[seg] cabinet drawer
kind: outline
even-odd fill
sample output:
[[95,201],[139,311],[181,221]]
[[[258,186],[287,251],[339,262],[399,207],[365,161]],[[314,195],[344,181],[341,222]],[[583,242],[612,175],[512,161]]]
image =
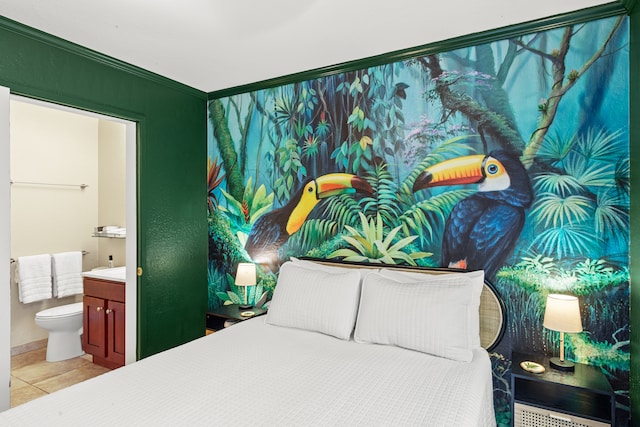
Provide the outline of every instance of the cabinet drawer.
[[611,424],[601,422],[558,412],[543,409],[515,402],[514,407],[514,427],[609,427]]
[[121,282],[106,281],[92,278],[84,278],[84,294],[97,297],[121,302],[125,302],[125,284]]

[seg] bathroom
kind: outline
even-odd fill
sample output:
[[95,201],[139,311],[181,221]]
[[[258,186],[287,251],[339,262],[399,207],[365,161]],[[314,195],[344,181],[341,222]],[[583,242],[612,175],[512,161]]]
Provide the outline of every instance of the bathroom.
[[[59,108],[52,108],[46,104],[18,97],[11,97],[10,109],[11,240],[11,259],[16,260],[22,256],[57,253],[71,251],[84,251],[81,270],[86,271],[99,267],[108,267],[110,255],[114,266],[126,266],[127,238],[105,238],[93,237],[96,225],[114,225],[125,228],[127,217],[127,125],[120,121]],[[15,273],[16,262],[12,262],[11,275],[11,345],[12,355],[43,346],[49,333],[34,323],[36,313],[49,308],[82,301],[82,294],[60,298],[53,298],[24,304],[19,301]]]

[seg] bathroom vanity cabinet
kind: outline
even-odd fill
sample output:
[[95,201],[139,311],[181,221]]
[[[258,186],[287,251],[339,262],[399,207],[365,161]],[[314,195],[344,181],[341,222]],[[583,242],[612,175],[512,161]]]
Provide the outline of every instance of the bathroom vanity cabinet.
[[87,353],[93,355],[93,362],[112,369],[125,365],[125,282],[103,280],[94,278],[84,277],[84,315],[83,350]]

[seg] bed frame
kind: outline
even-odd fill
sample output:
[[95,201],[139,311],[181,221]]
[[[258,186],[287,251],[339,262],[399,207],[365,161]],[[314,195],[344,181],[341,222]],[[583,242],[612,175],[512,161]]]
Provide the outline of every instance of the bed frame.
[[[497,291],[492,284],[485,279],[484,284],[484,288],[482,292],[479,311],[480,321],[480,338],[482,347],[489,352],[493,350],[501,340],[504,334],[506,325],[506,311],[504,302]],[[433,268],[370,263],[332,260],[308,257],[300,257],[299,259],[315,262],[321,264],[339,267],[352,268],[360,268],[379,269],[381,268],[412,272],[424,272],[430,274],[444,274],[456,272],[468,272],[467,270],[446,268]]]

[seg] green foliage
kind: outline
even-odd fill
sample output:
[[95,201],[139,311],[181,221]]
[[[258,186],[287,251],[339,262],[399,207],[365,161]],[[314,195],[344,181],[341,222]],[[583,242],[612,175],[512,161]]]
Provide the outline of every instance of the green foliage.
[[561,161],[567,157],[577,142],[577,135],[573,135],[569,137],[565,137],[556,132],[548,134],[544,141],[544,142],[537,154],[537,158],[542,161],[549,163],[553,165],[558,165]]
[[397,223],[398,218],[401,214],[404,206],[400,203],[398,203],[397,186],[390,173],[386,164],[376,166],[375,171],[366,178],[371,185],[373,192],[373,196],[363,198],[361,203],[363,212],[369,217],[379,214],[386,224],[392,224]]
[[552,351],[559,347],[559,333],[543,328],[543,322],[546,297],[549,293],[567,293],[579,296],[584,332],[576,334],[565,334],[567,359],[602,367],[613,380],[628,377],[629,367],[629,333],[628,329],[629,295],[629,271],[625,268],[615,268],[603,260],[583,259],[575,265],[560,266],[559,261],[539,255],[525,260],[512,267],[502,267],[494,284],[505,299],[508,316],[507,326],[512,342],[525,343],[529,352],[551,355]]
[[572,334],[569,339],[569,347],[575,356],[575,361],[601,367],[607,371],[615,370],[629,372],[630,354],[628,347],[630,344],[630,340],[619,340],[615,334],[612,338],[613,343],[608,341],[602,342],[593,341],[587,334]]
[[562,225],[545,229],[537,235],[532,244],[536,249],[545,254],[549,254],[559,258],[575,256],[577,254],[588,254],[592,252],[594,245],[599,242],[598,236],[594,236],[593,229],[586,225],[575,226],[567,225]]
[[229,218],[221,210],[217,209],[209,213],[208,220],[209,246],[209,260],[216,260],[216,267],[223,272],[231,272],[239,262],[244,262],[248,261],[248,257],[246,253],[231,228]]
[[586,197],[578,195],[573,195],[565,197],[552,193],[546,193],[539,196],[535,208],[530,212],[534,219],[545,228],[551,227],[563,227],[581,223],[587,220],[590,216],[589,208],[591,202]]
[[345,141],[332,153],[331,158],[336,160],[336,163],[340,165],[346,170],[352,173],[357,173],[363,162],[363,160],[367,161],[371,161],[373,152],[370,148],[374,141],[368,135],[363,135],[358,141]]
[[266,156],[268,162],[273,161],[271,174],[274,178],[273,187],[275,195],[279,202],[284,203],[300,184],[300,180],[308,174],[303,158],[314,159],[319,155],[319,148],[330,129],[328,122],[323,118],[313,131],[313,114],[319,104],[318,92],[313,87],[315,81],[306,81],[293,85],[286,85],[273,90],[274,114],[272,118],[272,125],[269,135],[273,138],[275,149],[272,158]]
[[554,258],[572,257],[579,253],[587,256],[600,254],[610,240],[625,241],[628,234],[629,220],[629,157],[618,153],[625,153],[620,131],[613,132],[589,130],[582,135],[562,136],[557,134],[548,136],[538,152],[538,159],[543,170],[534,177],[535,200],[529,215],[533,228],[534,237],[531,247],[535,251]]
[[273,192],[267,195],[265,185],[261,185],[254,193],[252,178],[250,176],[244,189],[242,201],[236,200],[232,195],[221,189],[221,190],[227,201],[227,207],[219,206],[219,209],[226,214],[235,229],[241,231],[248,232],[258,218],[271,209],[274,197]]
[[385,229],[380,215],[376,215],[376,221],[372,220],[368,221],[366,216],[359,212],[361,223],[361,231],[349,226],[344,226],[350,234],[341,236],[352,248],[347,248],[339,249],[330,254],[328,258],[344,257],[344,260],[349,261],[395,264],[399,261],[412,265],[416,265],[415,260],[431,256],[431,254],[423,252],[404,252],[402,249],[406,247],[418,237],[416,236],[411,236],[400,239],[394,242],[396,235],[401,228],[401,226],[394,228],[385,235]]
[[530,271],[539,274],[558,274],[558,268],[555,264],[553,258],[548,257],[538,254],[534,258],[528,257],[523,257],[521,261],[516,264],[516,268],[522,269],[526,271]]
[[403,91],[409,86],[396,81],[399,69],[403,68],[403,63],[396,63],[345,74],[345,79],[336,86],[335,92],[344,99],[342,108],[347,112],[345,124],[347,138],[339,142],[331,153],[331,157],[342,170],[357,173],[361,168],[374,166],[374,154],[378,158],[390,158],[394,160],[404,141],[404,116],[401,106],[407,94]]
[[288,200],[299,183],[298,176],[306,176],[306,170],[301,161],[301,149],[298,145],[296,139],[289,139],[281,147],[276,150],[276,160],[279,167],[280,173],[274,184],[273,188],[275,189],[278,200],[283,201]]
[[628,197],[612,189],[602,191],[598,192],[596,202],[596,207],[594,212],[595,232],[600,235],[608,235],[618,239],[621,242],[628,242],[628,234],[620,231],[629,229]]
[[531,292],[541,292],[545,298],[548,292],[567,292],[577,295],[586,295],[609,288],[623,286],[629,281],[629,268],[617,268],[603,259],[593,259],[587,258],[579,261],[574,264],[561,264],[552,258],[539,254],[534,257],[524,257],[516,265],[503,267],[498,274],[499,278],[509,279],[523,289],[527,289]]
[[591,276],[596,275],[610,274],[613,272],[613,268],[607,265],[605,261],[601,259],[593,260],[588,258],[583,261],[579,262],[574,269],[575,274],[579,277]]
[[217,297],[222,301],[224,305],[233,304],[245,304],[245,291],[246,293],[246,304],[254,305],[264,296],[265,290],[262,281],[258,279],[258,284],[255,286],[240,287],[236,286],[234,277],[229,274],[226,274],[226,287],[230,290],[216,292]]
[[299,231],[289,238],[287,245],[292,253],[301,254],[305,254],[311,249],[320,245],[325,241],[338,233],[341,228],[337,220],[328,218],[316,218],[305,221]]
[[416,234],[420,239],[421,244],[425,245],[433,243],[436,239],[436,236],[441,233],[447,218],[454,206],[461,200],[475,193],[475,190],[452,190],[429,198],[414,204],[406,208],[404,212],[398,218],[405,235]]
[[224,275],[220,273],[215,264],[215,263],[210,260],[208,262],[208,311],[214,310],[215,308],[219,307],[220,303],[217,293],[222,291],[226,283],[223,281]]

